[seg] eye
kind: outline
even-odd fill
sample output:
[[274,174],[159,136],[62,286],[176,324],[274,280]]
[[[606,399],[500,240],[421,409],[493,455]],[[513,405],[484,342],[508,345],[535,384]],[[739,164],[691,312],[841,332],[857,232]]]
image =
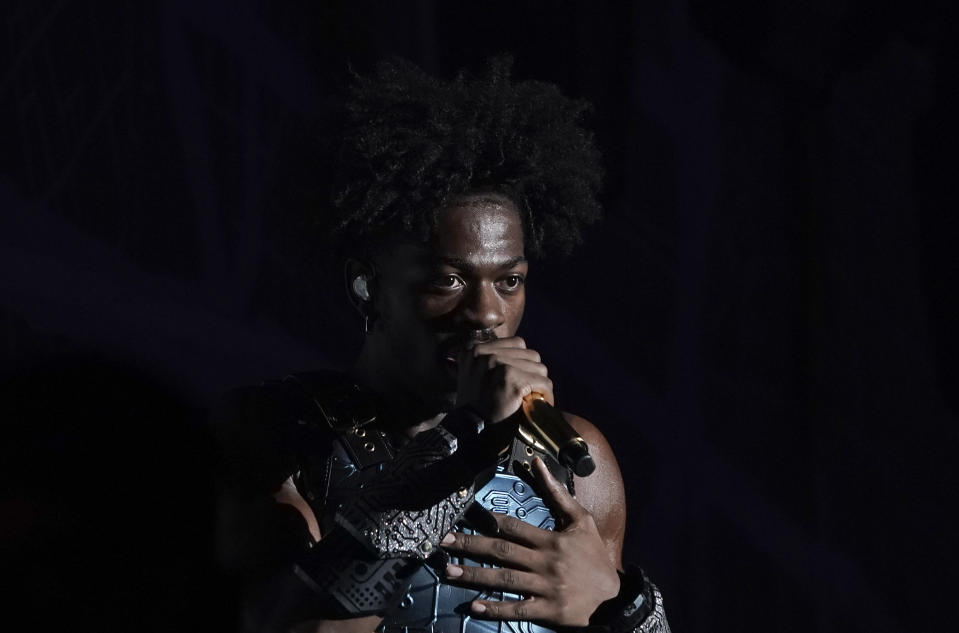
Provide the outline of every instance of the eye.
[[456,275],[441,275],[431,280],[431,285],[436,288],[443,290],[457,290],[465,285],[462,279]]
[[525,282],[525,278],[519,274],[511,274],[499,281],[499,285],[502,289],[511,292],[517,291]]

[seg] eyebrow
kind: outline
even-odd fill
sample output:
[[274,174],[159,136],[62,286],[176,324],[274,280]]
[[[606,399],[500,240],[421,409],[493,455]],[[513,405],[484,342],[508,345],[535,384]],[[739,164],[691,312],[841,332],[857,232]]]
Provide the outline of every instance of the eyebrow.
[[[465,270],[472,270],[476,268],[475,264],[467,260],[457,258],[441,257],[437,257],[434,262],[448,265],[457,268]],[[501,269],[508,269],[513,267],[520,263],[528,261],[524,255],[519,255],[508,259],[497,265]]]

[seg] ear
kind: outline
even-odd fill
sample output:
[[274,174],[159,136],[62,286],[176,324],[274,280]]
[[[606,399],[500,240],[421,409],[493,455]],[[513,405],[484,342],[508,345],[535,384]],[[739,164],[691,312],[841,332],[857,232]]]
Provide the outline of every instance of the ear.
[[369,315],[372,309],[372,305],[375,300],[375,269],[370,261],[351,257],[346,260],[344,268],[344,280],[346,292],[351,303],[361,316],[365,317]]

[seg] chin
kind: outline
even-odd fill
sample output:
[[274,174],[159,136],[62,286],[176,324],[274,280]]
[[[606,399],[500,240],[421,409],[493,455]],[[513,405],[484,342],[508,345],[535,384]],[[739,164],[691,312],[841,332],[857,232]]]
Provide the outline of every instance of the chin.
[[441,397],[437,399],[438,408],[441,412],[448,413],[456,407],[456,392],[445,394]]
[[440,412],[447,413],[456,407],[457,381],[455,376],[451,376],[445,372],[437,372],[429,376],[421,376],[410,385],[409,392],[415,399],[419,401],[427,412],[435,413]]
[[456,407],[456,391],[451,392],[436,393],[423,397],[422,401],[430,411],[447,413]]

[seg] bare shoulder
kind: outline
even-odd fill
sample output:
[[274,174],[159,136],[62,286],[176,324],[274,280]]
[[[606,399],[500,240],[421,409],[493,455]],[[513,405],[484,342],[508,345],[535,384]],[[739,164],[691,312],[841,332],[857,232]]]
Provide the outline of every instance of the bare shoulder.
[[575,477],[576,499],[592,512],[594,508],[607,507],[611,505],[622,505],[625,501],[625,495],[620,468],[612,448],[599,428],[587,419],[571,413],[563,412],[564,417],[583,438],[589,446],[590,453],[596,464],[596,472],[585,478]]
[[563,410],[562,414],[573,428],[588,442],[591,452],[595,443],[598,449],[601,445],[604,449],[611,451],[608,443],[605,437],[598,427],[587,419],[575,414]]
[[596,470],[589,476],[584,478],[576,477],[574,482],[577,501],[592,514],[599,530],[615,563],[620,564],[625,527],[625,492],[621,472],[612,448],[599,428],[587,419],[567,412],[562,413],[572,427],[580,434],[589,446],[590,453],[596,464]]

